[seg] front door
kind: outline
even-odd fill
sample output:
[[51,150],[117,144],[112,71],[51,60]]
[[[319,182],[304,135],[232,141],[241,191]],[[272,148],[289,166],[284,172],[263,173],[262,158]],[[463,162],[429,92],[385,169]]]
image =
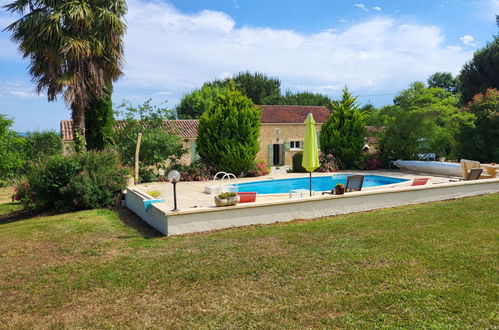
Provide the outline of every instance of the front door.
[[284,165],[284,161],[283,152],[284,151],[283,144],[273,144],[273,162],[272,166],[280,166]]

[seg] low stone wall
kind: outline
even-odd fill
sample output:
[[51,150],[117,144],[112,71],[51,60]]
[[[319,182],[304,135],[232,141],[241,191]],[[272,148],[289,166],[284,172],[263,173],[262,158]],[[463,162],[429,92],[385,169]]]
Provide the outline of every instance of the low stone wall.
[[149,211],[144,210],[143,201],[149,198],[133,188],[129,190],[126,196],[126,205],[146,222],[165,235],[175,235],[256,224],[266,224],[289,221],[297,219],[308,219],[406,205],[458,198],[499,192],[499,179],[490,179],[486,180],[467,181],[443,184],[385,189],[378,191],[368,191],[354,192],[339,196],[329,195],[269,202],[240,204],[232,207],[220,208],[202,208],[194,210],[182,210],[178,212],[171,212],[164,203],[153,204]]

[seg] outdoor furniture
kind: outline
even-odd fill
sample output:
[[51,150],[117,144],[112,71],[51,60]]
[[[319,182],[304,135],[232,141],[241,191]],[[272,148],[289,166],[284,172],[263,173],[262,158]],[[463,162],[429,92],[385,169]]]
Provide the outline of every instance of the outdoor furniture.
[[237,195],[240,196],[240,199],[239,203],[243,203],[254,202],[256,201],[256,192],[237,192]]
[[412,183],[411,186],[414,186],[425,185],[429,179],[430,178],[415,178]]
[[[308,194],[309,192],[309,190],[305,189],[297,189],[293,190],[290,190],[289,193],[289,198],[291,199],[293,194],[296,193],[296,194],[300,194],[300,197],[303,197],[304,194]],[[312,194],[313,196],[313,192],[312,190]]]
[[[476,168],[480,169],[482,167],[481,166],[480,162],[471,160],[463,159],[462,158],[460,162],[463,175],[463,179],[467,180],[469,179],[465,179],[468,177],[471,170],[472,169]],[[479,178],[481,179],[488,178],[494,178],[496,174],[492,175],[487,173],[483,173],[483,170]]]
[[492,176],[492,177],[496,177],[496,171],[498,171],[499,169],[499,164],[481,164],[481,167],[486,168],[484,169],[488,172],[486,173]]
[[483,171],[483,169],[479,168],[472,168],[469,172],[467,176],[463,180],[467,181],[472,180],[477,180],[480,178]]
[[364,176],[362,175],[352,175],[348,177],[347,176],[346,191],[345,189],[346,192],[357,191],[361,191],[364,179]]

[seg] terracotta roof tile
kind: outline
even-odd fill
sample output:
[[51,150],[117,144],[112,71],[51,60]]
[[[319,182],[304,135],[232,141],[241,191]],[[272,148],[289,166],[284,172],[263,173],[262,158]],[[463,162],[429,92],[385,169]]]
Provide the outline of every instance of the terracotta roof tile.
[[[197,138],[198,120],[165,120],[164,125],[165,131],[171,134],[176,134],[183,138]],[[61,134],[61,138],[66,141],[73,141],[72,120],[62,120],[60,124]],[[121,120],[114,123],[114,129],[121,129],[124,127],[125,121]]]
[[303,123],[307,117],[308,113],[312,113],[316,123],[322,123],[326,121],[330,114],[330,112],[325,106],[308,106],[286,105],[258,105],[262,112],[261,123]]
[[[261,123],[303,123],[309,112],[313,114],[316,123],[322,123],[326,121],[330,114],[330,112],[325,106],[299,106],[277,105],[258,105],[262,112]],[[198,120],[164,120],[164,130],[170,134],[176,134],[183,138],[197,138]],[[64,141],[73,141],[72,120],[62,120],[60,123],[61,136]],[[120,129],[124,127],[125,121],[120,120],[115,122],[114,129]]]

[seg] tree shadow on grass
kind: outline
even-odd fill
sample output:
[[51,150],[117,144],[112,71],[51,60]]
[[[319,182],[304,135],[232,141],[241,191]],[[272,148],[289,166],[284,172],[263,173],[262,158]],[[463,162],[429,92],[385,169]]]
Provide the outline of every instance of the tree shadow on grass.
[[[20,210],[15,210],[4,214],[0,214],[0,225],[11,223],[19,221],[26,220],[36,217],[43,216],[50,216],[56,214],[55,212],[49,212],[45,211],[43,212],[37,209],[31,208],[24,208]],[[4,205],[11,205],[13,206],[19,203],[11,202],[13,203],[1,204]]]
[[[150,226],[134,213],[130,210],[126,208],[118,208],[116,210],[119,217],[122,222],[127,226],[132,228],[138,232],[141,236],[147,239],[150,239],[164,237],[161,233]],[[131,238],[134,236],[121,236],[121,239]]]

